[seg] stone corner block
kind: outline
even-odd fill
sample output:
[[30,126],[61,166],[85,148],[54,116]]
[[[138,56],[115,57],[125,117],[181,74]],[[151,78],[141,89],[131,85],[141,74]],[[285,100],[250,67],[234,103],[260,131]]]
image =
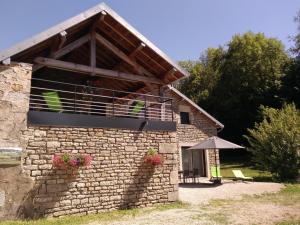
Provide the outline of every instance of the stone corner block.
[[178,184],[178,171],[177,170],[173,170],[172,172],[171,170],[170,177],[170,184]]
[[177,144],[175,143],[160,143],[159,146],[159,153],[176,153],[177,151]]
[[178,200],[178,191],[173,191],[175,192],[168,192],[168,200],[169,202],[173,202]]

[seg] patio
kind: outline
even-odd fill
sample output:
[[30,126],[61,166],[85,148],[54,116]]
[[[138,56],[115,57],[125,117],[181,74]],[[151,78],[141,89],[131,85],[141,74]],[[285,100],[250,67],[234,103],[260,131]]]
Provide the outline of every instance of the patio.
[[277,192],[285,186],[279,183],[265,182],[237,182],[229,180],[222,180],[222,185],[215,185],[210,183],[207,178],[201,178],[201,184],[191,184],[193,183],[180,184],[179,189],[179,200],[185,202],[192,204],[204,204],[208,203],[211,199],[240,199],[244,195],[249,195],[267,193],[265,192],[272,193]]

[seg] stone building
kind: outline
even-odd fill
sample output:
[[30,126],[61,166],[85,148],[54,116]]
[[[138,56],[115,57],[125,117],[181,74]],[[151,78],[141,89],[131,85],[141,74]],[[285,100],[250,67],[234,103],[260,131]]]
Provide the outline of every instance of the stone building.
[[[11,166],[9,157],[0,157],[0,219],[20,217],[25,218],[35,218],[43,216],[61,216],[65,215],[95,213],[107,210],[149,206],[154,204],[176,201],[178,196],[178,170],[195,166],[201,170],[201,176],[209,176],[209,166],[215,159],[205,151],[199,155],[184,149],[209,136],[215,135],[224,126],[190,100],[169,85],[176,80],[186,77],[187,73],[105,4],[102,3],[35,36],[0,53],[0,152],[21,149],[20,161]],[[77,154],[90,154],[93,159],[90,166],[81,168],[75,176],[66,171],[53,168],[53,155],[62,153]],[[144,158],[150,148],[157,149],[163,158],[163,165],[153,167],[145,164]],[[194,155],[194,160],[190,161],[190,155]]]

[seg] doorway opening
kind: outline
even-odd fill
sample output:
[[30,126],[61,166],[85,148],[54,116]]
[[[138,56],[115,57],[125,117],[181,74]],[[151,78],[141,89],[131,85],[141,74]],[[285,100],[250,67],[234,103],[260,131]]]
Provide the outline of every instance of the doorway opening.
[[200,150],[191,150],[187,149],[190,147],[181,147],[182,163],[182,170],[186,172],[189,171],[189,173],[192,173],[197,175],[198,176],[202,177],[206,177],[207,172],[206,169],[206,162],[205,151]]

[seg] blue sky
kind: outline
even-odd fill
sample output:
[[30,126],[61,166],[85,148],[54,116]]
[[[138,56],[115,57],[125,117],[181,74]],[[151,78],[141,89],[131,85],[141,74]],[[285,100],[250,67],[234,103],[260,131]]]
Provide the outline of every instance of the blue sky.
[[[215,47],[226,44],[234,34],[250,31],[257,32],[263,32],[269,37],[275,37],[283,41],[287,49],[293,44],[288,37],[296,33],[296,25],[293,20],[296,13],[300,8],[300,0],[188,0],[184,1],[180,0],[105,0],[106,3],[145,36],[171,57],[176,60],[193,59],[197,59],[203,51],[209,47]],[[20,41],[46,29],[101,2],[96,0],[0,0],[0,19],[1,23],[0,44],[0,51]]]

